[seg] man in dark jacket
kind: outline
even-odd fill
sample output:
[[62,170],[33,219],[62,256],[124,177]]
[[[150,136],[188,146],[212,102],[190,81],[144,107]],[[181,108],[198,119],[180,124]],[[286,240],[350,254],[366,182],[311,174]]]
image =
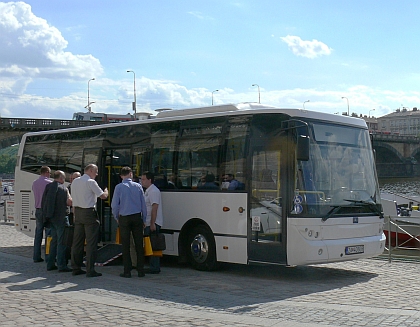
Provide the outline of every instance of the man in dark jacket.
[[[44,217],[50,225],[51,235],[50,249],[47,264],[47,270],[49,271],[58,269],[59,272],[70,272],[73,270],[67,267],[66,258],[66,247],[63,243],[63,238],[65,227],[68,223],[66,216],[68,206],[69,206],[73,203],[67,188],[64,186],[65,178],[65,173],[62,171],[54,171],[54,181],[46,186],[42,200],[42,210]],[[55,265],[55,261],[57,261],[57,266]]]

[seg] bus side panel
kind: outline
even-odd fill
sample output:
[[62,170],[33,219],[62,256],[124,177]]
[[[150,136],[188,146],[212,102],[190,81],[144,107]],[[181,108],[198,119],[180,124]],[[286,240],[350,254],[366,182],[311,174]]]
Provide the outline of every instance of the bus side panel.
[[32,183],[40,176],[27,172],[20,171],[16,174],[15,185],[15,226],[18,231],[22,232],[31,237],[34,237],[35,233],[36,225],[34,197],[32,191]]
[[164,234],[165,237],[166,249],[164,252],[164,254],[173,255],[178,255],[178,245],[177,247],[179,237],[179,233],[175,232],[176,233],[168,234]]
[[234,263],[243,264],[248,264],[247,250],[246,252],[248,241],[247,243],[247,238],[228,237],[222,236],[216,236],[215,239],[216,243],[217,259],[220,262]]
[[[228,262],[247,263],[247,194],[243,193],[186,191],[173,192],[167,191],[162,193],[162,203],[164,220],[163,229],[174,231],[173,238],[174,242],[178,242],[179,232],[186,223],[192,219],[198,219],[204,221],[209,227],[215,236],[217,256],[218,261]],[[177,254],[177,243],[176,243],[173,251],[165,251],[164,254]],[[166,240],[171,242],[169,233]]]

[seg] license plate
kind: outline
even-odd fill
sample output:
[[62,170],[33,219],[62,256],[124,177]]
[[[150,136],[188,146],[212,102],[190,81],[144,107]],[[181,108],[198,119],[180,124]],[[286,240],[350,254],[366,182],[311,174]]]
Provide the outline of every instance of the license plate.
[[345,254],[348,255],[364,253],[364,245],[357,245],[355,246],[347,246],[345,249]]

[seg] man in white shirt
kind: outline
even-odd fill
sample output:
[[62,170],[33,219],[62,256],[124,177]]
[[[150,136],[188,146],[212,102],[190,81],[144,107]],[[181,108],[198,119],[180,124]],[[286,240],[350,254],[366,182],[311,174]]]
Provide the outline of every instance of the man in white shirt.
[[[87,277],[97,277],[103,275],[95,271],[94,266],[96,260],[100,223],[96,210],[96,203],[98,197],[104,200],[108,197],[108,191],[106,187],[103,191],[95,180],[98,173],[98,167],[93,164],[88,164],[84,170],[84,175],[74,180],[72,184],[72,193],[74,213],[74,232],[73,243],[71,251],[71,263],[74,275],[86,274]],[[83,253],[85,238],[86,240],[86,272],[81,269],[83,262]]]
[[[145,222],[146,227],[144,234],[149,235],[154,232],[159,233],[161,228],[163,224],[162,203],[160,190],[153,184],[154,180],[154,175],[150,172],[144,172],[141,177],[141,183],[144,188],[146,188],[145,195],[145,199],[147,211],[147,216]],[[149,270],[145,270],[145,273],[157,274],[160,273],[160,256],[150,256],[149,266],[150,266]]]

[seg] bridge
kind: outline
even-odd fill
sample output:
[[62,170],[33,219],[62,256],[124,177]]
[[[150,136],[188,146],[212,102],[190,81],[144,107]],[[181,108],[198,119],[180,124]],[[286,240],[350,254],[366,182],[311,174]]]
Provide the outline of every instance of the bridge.
[[62,129],[67,128],[87,126],[96,125],[104,123],[100,121],[67,120],[55,119],[44,119],[22,118],[0,118],[0,149],[8,147],[14,144],[20,143],[21,138],[25,133],[38,131]]
[[406,135],[387,134],[381,133],[372,134],[373,140],[373,147],[376,152],[376,166],[379,177],[409,177],[420,176],[420,138],[416,136]]

